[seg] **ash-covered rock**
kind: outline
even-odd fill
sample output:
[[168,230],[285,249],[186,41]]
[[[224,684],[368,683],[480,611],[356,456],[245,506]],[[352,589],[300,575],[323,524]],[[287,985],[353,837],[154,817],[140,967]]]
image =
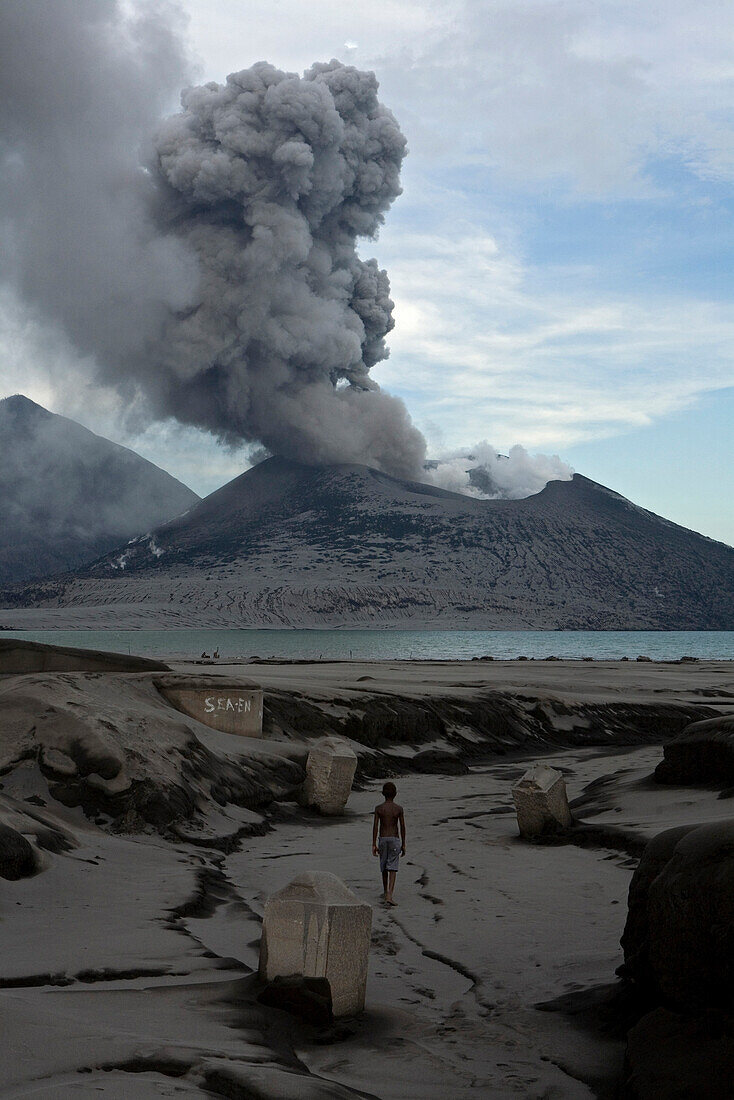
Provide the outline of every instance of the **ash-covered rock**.
[[31,844],[17,831],[4,824],[0,823],[0,877],[10,880],[16,880],[33,875],[37,871],[36,862]]
[[[4,717],[0,732],[0,772],[10,774],[22,763],[32,762],[45,780],[50,796],[68,807],[81,806],[87,815],[128,832],[151,827],[164,832],[183,822],[202,822],[211,807],[217,812],[231,804],[253,810],[299,787],[305,776],[298,752],[249,755],[240,737],[210,748],[200,737],[212,732],[172,708],[160,696],[150,675],[102,675],[91,673],[10,677],[0,681],[0,704]],[[242,822],[230,823],[230,833],[242,828]]]
[[690,724],[676,737],[664,746],[664,758],[656,769],[655,776],[657,782],[671,784],[711,784],[722,787],[734,786],[734,714],[725,714]]
[[654,1008],[643,1016],[627,1037],[625,1096],[642,1100],[681,1097],[704,1100],[730,1097],[734,1055],[734,820],[703,825],[683,826],[663,832],[648,845],[630,885],[628,917],[622,941],[626,960],[620,973],[637,988],[641,1005]]
[[734,820],[695,826],[685,826],[663,832],[648,845],[630,885],[628,920],[622,940],[625,956],[624,974],[646,989],[650,995],[682,1011],[719,1009],[728,1012],[734,1010]]

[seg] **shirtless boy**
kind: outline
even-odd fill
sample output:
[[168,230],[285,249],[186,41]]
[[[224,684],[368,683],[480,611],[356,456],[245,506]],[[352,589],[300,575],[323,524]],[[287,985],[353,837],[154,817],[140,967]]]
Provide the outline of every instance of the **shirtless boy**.
[[373,857],[379,855],[383,884],[383,897],[387,904],[394,905],[393,894],[400,855],[405,856],[406,830],[403,808],[394,801],[397,791],[393,782],[386,782],[382,789],[385,801],[375,808],[374,815],[372,846]]

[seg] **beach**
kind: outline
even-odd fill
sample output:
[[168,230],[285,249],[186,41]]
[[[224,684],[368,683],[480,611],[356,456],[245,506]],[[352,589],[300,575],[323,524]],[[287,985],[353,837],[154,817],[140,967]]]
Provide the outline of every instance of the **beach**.
[[[727,661],[672,664],[595,662],[334,662],[216,667],[217,675],[255,678],[266,691],[265,737],[261,740],[223,734],[187,719],[210,773],[193,791],[195,809],[161,827],[130,811],[114,819],[103,804],[64,805],[51,794],[55,782],[38,755],[3,742],[1,816],[31,840],[42,864],[34,876],[2,883],[3,958],[0,979],[5,1034],[4,1095],[83,1095],[415,1098],[464,1096],[562,1098],[613,1096],[623,1070],[624,1034],[604,1013],[617,979],[630,878],[646,841],[670,826],[730,818],[730,804],[716,790],[658,785],[651,779],[666,739],[690,720],[732,710],[734,668]],[[374,908],[366,1010],[330,1036],[258,1001],[257,965],[262,913],[268,897],[302,871],[331,871]],[[147,674],[74,673],[0,676],[2,699],[52,699],[98,715],[108,694],[115,743],[132,743],[126,720],[139,732],[127,764],[131,775],[162,784],[172,805],[181,727],[167,726]],[[345,814],[328,819],[298,805],[293,780],[315,735],[339,726],[367,739],[349,739],[361,761]],[[519,839],[511,788],[528,766],[541,760],[563,772],[577,825],[571,835],[547,845]],[[379,871],[371,853],[371,815],[386,773],[394,776],[408,826],[407,854],[400,867],[394,910],[381,904]],[[214,760],[272,792],[214,800]],[[440,755],[419,772],[410,761],[430,748],[466,762],[466,774],[442,774]],[[443,731],[435,738],[418,736],[427,707]],[[202,671],[201,665],[172,664],[176,672]],[[185,765],[180,783],[194,783]]]

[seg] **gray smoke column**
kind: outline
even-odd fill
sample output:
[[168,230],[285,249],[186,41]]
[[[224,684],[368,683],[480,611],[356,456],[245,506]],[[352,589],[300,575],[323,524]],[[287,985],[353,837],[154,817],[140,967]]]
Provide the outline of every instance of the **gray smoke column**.
[[361,461],[395,474],[419,474],[426,447],[401,401],[379,391],[368,372],[387,353],[385,338],[393,324],[388,278],[376,263],[357,256],[357,241],[374,237],[399,189],[399,173],[406,142],[392,114],[378,102],[376,77],[334,61],[313,67],[301,77],[260,63],[217,84],[187,88],[182,97],[182,111],[160,124],[190,77],[175,7],[162,0],[123,4],[114,0],[4,0],[0,7],[0,155],[4,177],[0,203],[0,276],[41,322],[60,328],[103,383],[116,389],[138,416],[179,421],[206,429],[228,442],[258,441],[272,451],[313,463]]
[[374,237],[399,190],[399,171],[407,144],[392,114],[378,102],[375,75],[333,62],[315,65],[300,78],[262,63],[228,77],[226,83],[191,88],[182,95],[183,112],[167,120],[156,134],[154,170],[158,194],[157,220],[197,257],[200,278],[195,305],[171,318],[149,361],[138,362],[139,381],[151,393],[157,413],[206,428],[228,440],[257,439],[272,451],[313,463],[362,462],[395,474],[418,474],[426,447],[401,401],[380,392],[369,376],[370,368],[388,355],[385,339],[393,324],[388,278],[374,260],[363,261],[357,254],[357,239]]

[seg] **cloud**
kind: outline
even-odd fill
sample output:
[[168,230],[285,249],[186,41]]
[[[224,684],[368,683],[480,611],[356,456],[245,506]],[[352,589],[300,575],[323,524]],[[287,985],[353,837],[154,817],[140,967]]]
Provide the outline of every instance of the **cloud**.
[[[734,305],[675,295],[613,295],[589,289],[594,284],[587,269],[558,273],[530,269],[479,228],[459,234],[392,234],[381,250],[390,267],[396,317],[392,358],[377,371],[379,380],[403,393],[419,423],[439,423],[447,445],[458,447],[468,438],[490,438],[501,450],[520,440],[527,446],[556,448],[645,425],[696,402],[705,393],[734,385]],[[420,379],[419,389],[404,390],[406,378]]]
[[[663,6],[604,0],[592,4],[585,0],[436,0],[429,4],[405,0],[391,0],[375,10],[352,1],[312,0],[306,20],[300,0],[280,0],[277,20],[265,0],[254,0],[248,7],[246,47],[249,61],[267,57],[300,69],[315,56],[336,56],[378,71],[384,95],[404,125],[415,160],[450,165],[473,163],[495,168],[529,188],[551,179],[584,196],[653,195],[657,186],[648,173],[652,162],[673,157],[703,179],[734,179],[734,70],[730,56],[734,17],[729,0],[670,0]],[[187,0],[193,34],[215,75],[242,64],[241,10],[225,6],[213,20],[196,0]]]

